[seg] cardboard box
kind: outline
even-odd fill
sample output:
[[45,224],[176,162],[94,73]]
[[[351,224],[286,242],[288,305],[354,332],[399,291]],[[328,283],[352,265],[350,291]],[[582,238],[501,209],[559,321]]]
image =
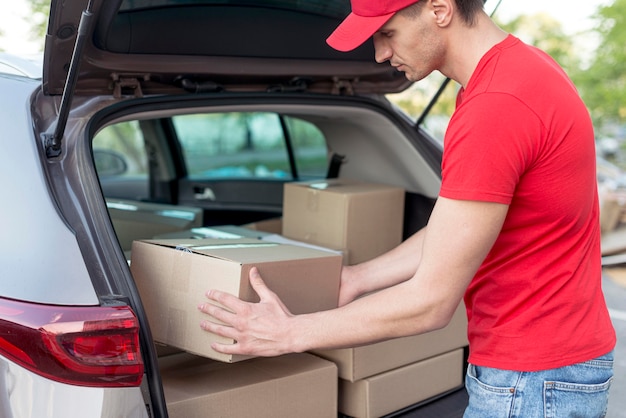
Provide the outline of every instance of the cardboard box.
[[467,346],[467,322],[464,304],[461,303],[448,326],[442,329],[419,335],[394,339],[374,344],[351,348],[327,350],[312,350],[313,353],[336,363],[339,369],[338,373],[342,379],[353,382],[444,353]]
[[347,249],[349,258],[347,264],[356,264],[373,258],[399,245],[402,241],[405,191],[398,187],[340,179],[286,183],[284,189],[282,234],[286,237],[330,248]]
[[271,358],[257,358],[233,364],[221,363],[184,353],[159,359],[164,392],[169,418],[204,418],[208,417],[237,418],[245,417],[264,418],[325,418],[337,418],[337,379],[336,368],[334,364],[309,354],[293,354]]
[[181,231],[158,235],[152,238],[159,240],[166,239],[238,239],[247,238],[256,239],[281,244],[285,244],[309,247],[331,252],[336,253],[343,256],[344,264],[346,264],[347,256],[347,250],[337,249],[333,249],[287,238],[277,233],[272,233],[259,230],[246,226],[224,225],[219,226],[193,228],[189,230]]
[[209,289],[218,289],[233,294],[246,301],[258,301],[258,297],[249,284],[249,271],[254,266],[258,267],[267,284],[281,299],[292,313],[298,314],[337,308],[342,256],[328,252],[304,247],[262,242],[258,240],[246,239],[232,240],[220,239],[158,240],[137,241],[133,242],[130,268],[140,293],[149,321],[154,340],[189,352],[227,362],[243,360],[248,357],[227,355],[215,352],[209,345],[215,341],[232,343],[232,339],[226,339],[202,330],[199,324],[208,317],[197,310],[199,303],[209,302],[204,296]]
[[344,265],[346,264],[348,257],[348,251],[344,249],[334,249],[313,244],[301,241],[291,239],[287,238],[282,235],[278,234],[269,234],[260,238],[260,239],[267,242],[272,242],[280,244],[285,244],[298,246],[302,246],[315,249],[326,251],[337,254],[342,256]]
[[282,218],[280,217],[278,218],[273,218],[265,220],[255,222],[243,225],[242,226],[249,229],[266,232],[274,234],[282,234]]
[[354,382],[339,379],[339,402],[338,410],[342,413],[355,418],[373,418],[382,416],[402,409],[463,386],[463,349],[450,352],[361,380]]
[[261,239],[272,234],[271,233],[240,226],[230,225],[217,225],[219,226],[201,227],[197,227],[186,230],[156,235],[150,238],[157,239],[235,239],[246,238]]
[[106,204],[120,245],[124,251],[130,251],[133,240],[148,239],[153,238],[155,235],[174,232],[202,226],[203,220],[203,212],[201,208],[195,208],[155,203],[116,199],[107,199]]

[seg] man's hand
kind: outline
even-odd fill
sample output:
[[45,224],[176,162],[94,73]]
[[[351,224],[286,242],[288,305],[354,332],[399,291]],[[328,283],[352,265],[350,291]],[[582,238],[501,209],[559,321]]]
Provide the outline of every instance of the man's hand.
[[260,297],[260,302],[256,303],[245,302],[230,294],[214,290],[208,291],[206,297],[224,307],[211,303],[204,303],[199,306],[199,310],[217,320],[207,319],[201,323],[201,329],[235,340],[234,344],[213,343],[212,348],[220,353],[262,356],[275,356],[295,351],[291,343],[289,330],[291,321],[294,317],[277,296],[264,283],[256,267],[250,270],[249,279],[252,287]]

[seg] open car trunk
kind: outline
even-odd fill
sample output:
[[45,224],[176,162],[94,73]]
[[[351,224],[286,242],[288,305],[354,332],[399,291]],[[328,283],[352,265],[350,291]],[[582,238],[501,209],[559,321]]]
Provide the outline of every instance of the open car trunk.
[[[146,361],[146,404],[155,416],[225,415],[284,416],[383,415],[434,399],[461,387],[465,356],[464,315],[459,314],[445,331],[365,347],[365,361],[359,351],[315,352],[275,359],[252,359],[232,364],[212,360],[184,348],[184,341],[201,328],[182,331],[189,307],[198,303],[187,299],[175,308],[152,310],[151,295],[137,285],[133,262],[133,242],[152,239],[180,241],[204,239],[207,230],[218,231],[224,241],[245,230],[255,239],[284,234],[286,187],[301,182],[355,181],[369,193],[379,185],[401,191],[397,200],[372,196],[355,209],[344,208],[348,220],[358,218],[356,236],[371,226],[383,228],[372,237],[358,240],[367,255],[358,260],[353,244],[329,244],[315,238],[324,226],[290,238],[339,251],[347,263],[372,257],[392,248],[426,224],[439,189],[441,147],[391,104],[383,94],[401,91],[410,84],[401,72],[374,62],[371,42],[348,54],[338,53],[325,45],[324,39],[349,11],[349,2],[248,1],[244,2],[165,0],[53,1],[46,43],[43,84],[36,123],[41,127],[48,163],[76,171],[76,184],[58,184],[56,193],[85,193],[82,217],[89,219],[87,229],[77,223],[81,213],[68,220],[85,246],[91,277],[102,301],[113,295],[124,296],[139,318],[143,335],[142,353]],[[186,265],[180,265],[164,274],[172,283],[164,297],[180,297],[180,289],[187,289]],[[406,386],[407,381],[420,381],[423,388],[394,398],[380,395]],[[344,355],[359,369],[364,361],[378,367],[355,375],[345,370]],[[394,225],[394,238],[383,243],[387,222]],[[160,333],[153,337],[152,329],[174,333],[166,342]],[[373,210],[382,201],[391,206]],[[317,185],[316,195],[327,187]]]
[[[141,187],[109,173],[106,166],[99,167],[100,181],[118,239],[132,268],[132,242],[146,239],[173,240],[179,244],[188,240],[219,236],[227,241],[236,235],[262,240],[267,235],[283,234],[285,188],[290,184],[305,181],[356,181],[360,183],[389,185],[402,190],[399,239],[406,238],[426,224],[438,189],[438,160],[423,138],[417,137],[408,121],[397,116],[376,98],[337,97],[328,95],[274,94],[217,94],[129,100],[95,114],[94,121],[106,121],[105,126],[92,126],[94,151],[107,145],[118,150],[129,136],[140,138],[131,154],[151,154]],[[464,313],[461,309],[452,324],[443,333],[410,338],[366,348],[375,358],[361,361],[362,353],[350,351],[314,352],[281,360],[261,359],[228,365],[191,354],[177,344],[165,343],[160,334],[155,342],[160,376],[163,382],[166,405],[171,416],[189,416],[191,412],[213,405],[216,413],[225,412],[218,407],[233,400],[223,395],[228,387],[244,398],[257,399],[266,395],[269,376],[255,377],[257,386],[224,387],[230,373],[247,375],[247,367],[277,367],[288,373],[282,378],[296,382],[272,396],[297,400],[270,407],[268,416],[281,416],[275,409],[301,412],[300,394],[293,392],[293,384],[308,386],[308,399],[326,399],[307,409],[314,416],[326,416],[329,407],[335,413],[359,416],[358,409],[370,402],[386,414],[424,403],[461,388],[466,342]],[[240,157],[271,155],[275,159],[279,149],[292,149],[293,159],[285,151],[284,164],[295,168],[264,172],[266,176],[257,176],[261,162],[254,160],[255,167],[242,174],[241,166],[236,171],[233,161]],[[404,385],[409,380],[419,380],[426,386],[393,403],[372,397],[360,398],[359,385],[371,385],[373,392]],[[350,376],[330,373],[327,362],[341,362],[342,356],[357,357],[356,362],[372,362],[382,367],[360,375]],[[323,139],[323,154],[317,171],[309,172],[300,166],[308,161],[301,155],[316,154],[308,142],[312,137],[285,128],[303,125]],[[150,303],[140,285],[139,290],[152,327],[170,322],[181,328],[181,318],[159,302],[159,316],[149,309]],[[269,152],[263,150],[263,141],[256,141],[261,133],[271,131],[267,124],[273,119],[284,122],[285,130]],[[234,120],[245,120],[249,130],[240,138],[235,123],[226,134],[219,125]],[[183,394],[198,385],[217,386],[216,392],[198,394],[195,400]],[[210,165],[221,161],[224,165],[198,171],[192,167],[201,156]],[[134,133],[121,136],[113,133],[129,123],[136,120]],[[388,219],[371,217],[362,223],[384,224]],[[195,140],[185,139],[189,132],[202,133]],[[239,144],[233,152],[219,153],[230,145]],[[259,120],[265,121],[260,132],[254,129]],[[217,140],[206,132],[222,132]],[[339,393],[352,393],[351,397],[340,398]],[[294,374],[301,366],[309,371]],[[326,384],[314,384],[315,379],[321,379]],[[405,373],[389,374],[398,368]],[[171,274],[183,274],[181,267]],[[328,405],[334,398],[338,406]],[[194,145],[194,153],[185,151]],[[333,155],[342,157],[333,163]],[[245,143],[252,136],[252,145]],[[281,366],[284,360],[291,366]],[[284,141],[292,144],[278,146]]]

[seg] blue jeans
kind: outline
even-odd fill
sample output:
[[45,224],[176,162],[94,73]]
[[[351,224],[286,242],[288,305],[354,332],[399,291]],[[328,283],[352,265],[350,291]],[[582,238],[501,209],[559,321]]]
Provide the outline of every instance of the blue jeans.
[[562,418],[573,417],[588,418],[605,417],[607,408],[609,388],[613,377],[613,352],[586,362],[560,368],[536,372],[519,372],[469,365],[466,378],[466,386],[469,396],[469,403],[463,418]]

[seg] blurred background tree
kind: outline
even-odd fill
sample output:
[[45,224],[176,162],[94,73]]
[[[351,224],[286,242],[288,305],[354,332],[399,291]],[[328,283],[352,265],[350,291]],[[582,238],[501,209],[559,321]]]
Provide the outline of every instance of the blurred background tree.
[[581,59],[574,47],[572,37],[566,34],[561,23],[551,16],[543,13],[531,15],[521,15],[508,22],[502,22],[495,18],[496,22],[506,31],[515,35],[527,43],[535,46],[546,52],[556,60],[570,75],[576,71],[580,65]]
[[42,46],[43,44],[43,40],[45,36],[50,8],[50,4],[51,0],[28,0],[29,5],[32,13],[30,14],[35,18],[31,20],[32,24],[31,31],[31,36],[33,40],[42,40]]
[[599,43],[588,66],[580,69],[573,77],[574,81],[579,88],[582,96],[590,109],[595,123],[599,126],[612,131],[611,127],[621,126],[623,136],[623,126],[626,122],[626,0],[614,0],[612,4],[601,6],[593,17],[595,24],[594,32],[598,34]]

